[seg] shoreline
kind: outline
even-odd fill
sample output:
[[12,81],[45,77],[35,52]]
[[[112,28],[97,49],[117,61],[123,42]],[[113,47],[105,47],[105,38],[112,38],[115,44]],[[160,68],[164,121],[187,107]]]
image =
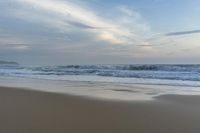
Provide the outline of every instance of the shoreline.
[[186,133],[190,132],[193,133],[198,133],[200,130],[199,124],[200,118],[199,111],[200,113],[200,96],[165,95],[157,97],[151,101],[123,101],[101,100],[79,96],[75,96],[44,92],[32,90],[19,89],[6,87],[0,87],[0,108],[1,106],[0,115],[0,132],[28,133],[56,133],[54,132],[63,133],[69,132],[73,133],[130,133],[134,132],[141,133],[175,133],[179,132]]
[[96,82],[90,82],[68,81],[56,81],[42,80],[29,78],[6,76],[0,76],[0,86],[9,87],[19,88],[23,88],[26,90],[31,90],[54,93],[59,94],[63,94],[75,96],[80,96],[93,99],[120,101],[148,101],[153,100],[157,97],[164,95],[172,94],[179,95],[199,95],[200,97],[200,92],[198,87],[169,86],[161,85],[151,85],[129,84],[119,84],[121,83],[116,84],[112,83]]

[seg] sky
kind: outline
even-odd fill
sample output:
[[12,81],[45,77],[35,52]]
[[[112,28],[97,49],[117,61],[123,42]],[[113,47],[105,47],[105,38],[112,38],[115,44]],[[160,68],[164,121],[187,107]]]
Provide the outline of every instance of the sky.
[[200,63],[200,19],[199,15],[200,9],[200,0],[0,0],[0,60],[16,61],[22,64],[35,65],[54,65],[77,64],[161,64],[182,63],[186,64],[191,63]]

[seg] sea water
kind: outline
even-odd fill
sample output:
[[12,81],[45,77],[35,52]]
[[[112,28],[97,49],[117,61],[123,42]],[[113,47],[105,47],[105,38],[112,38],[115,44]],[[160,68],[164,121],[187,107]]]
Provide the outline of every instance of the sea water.
[[[29,79],[29,86],[31,82],[43,81],[44,84],[43,87],[34,87],[44,89],[45,85],[50,83],[52,87],[46,88],[46,91],[60,92],[64,92],[73,94],[107,98],[116,99],[137,99],[138,97],[147,98],[158,95],[167,93],[172,94],[199,94],[200,86],[200,65],[147,65],[144,64],[140,65],[78,65],[56,66],[23,66],[19,65],[13,66],[0,66],[0,84],[6,85],[3,79],[7,78],[6,80],[8,83],[10,78],[15,79],[15,87],[17,82],[19,87],[31,87],[26,85]],[[22,84],[22,79],[27,81]],[[33,83],[31,86],[33,87]]]

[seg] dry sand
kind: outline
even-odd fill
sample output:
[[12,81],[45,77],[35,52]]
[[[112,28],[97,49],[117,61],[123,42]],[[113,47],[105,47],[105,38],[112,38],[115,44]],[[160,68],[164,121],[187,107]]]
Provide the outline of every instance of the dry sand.
[[68,95],[60,94],[54,94],[50,93],[26,90],[21,89],[0,87],[0,133],[200,133],[200,96],[185,96],[171,95],[161,96],[152,101],[140,102],[136,102],[132,101],[128,102],[112,101],[100,100]]

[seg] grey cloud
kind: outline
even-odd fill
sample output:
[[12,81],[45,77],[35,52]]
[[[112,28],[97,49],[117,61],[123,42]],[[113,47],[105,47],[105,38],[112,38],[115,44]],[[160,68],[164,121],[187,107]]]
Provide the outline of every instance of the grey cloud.
[[0,44],[1,45],[1,49],[22,49],[20,50],[24,49],[28,49],[30,47],[26,44],[12,43],[8,43],[6,44]]
[[89,25],[83,23],[72,21],[67,21],[67,23],[78,28],[89,29],[94,29],[96,28]]
[[97,29],[99,27],[94,27],[83,23],[72,21],[67,21],[67,23],[78,28],[89,29]]
[[[200,33],[200,30],[189,30],[187,31],[183,31],[171,32],[165,33],[161,34],[163,33],[157,34],[155,35],[150,38],[149,38],[144,41],[151,42],[152,42],[156,40],[163,39],[165,37],[179,36],[184,35],[196,34]],[[150,46],[148,45],[137,45],[140,46]],[[169,42],[168,44],[173,44]],[[161,45],[163,44],[158,44]],[[155,46],[154,44],[153,46]]]
[[140,47],[144,47],[155,46],[153,45],[137,45],[136,46]]
[[185,31],[175,32],[171,32],[164,34],[167,36],[173,36],[184,35],[191,34],[200,33],[200,30],[192,30],[190,31]]
[[72,26],[79,28],[86,29],[113,29],[110,27],[99,27],[91,26],[87,24],[79,22],[73,21],[68,20],[67,23]]

